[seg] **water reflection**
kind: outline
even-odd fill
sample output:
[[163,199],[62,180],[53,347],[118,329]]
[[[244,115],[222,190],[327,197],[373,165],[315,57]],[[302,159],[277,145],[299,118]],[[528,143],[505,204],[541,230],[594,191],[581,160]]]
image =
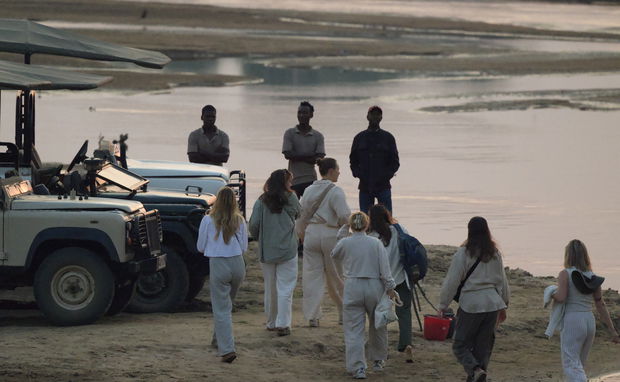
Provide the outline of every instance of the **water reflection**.
[[[620,287],[620,268],[613,250],[620,221],[620,157],[617,152],[619,111],[589,112],[564,109],[538,109],[457,113],[428,113],[419,111],[425,106],[457,104],[474,100],[522,99],[552,92],[571,98],[572,92],[596,92],[620,87],[620,74],[551,75],[485,78],[395,78],[367,81],[369,75],[394,76],[390,73],[368,73],[347,82],[336,72],[324,69],[304,70],[273,68],[241,59],[222,59],[177,66],[177,70],[252,75],[268,78],[264,84],[218,88],[184,88],[150,94],[122,94],[110,92],[41,92],[37,104],[38,141],[47,143],[38,147],[43,160],[67,162],[85,138],[95,142],[99,134],[115,138],[121,133],[129,133],[130,155],[137,158],[186,161],[187,133],[200,125],[199,112],[204,103],[213,103],[218,109],[218,123],[231,137],[231,168],[244,168],[249,176],[248,200],[252,201],[259,195],[261,186],[271,170],[287,166],[281,152],[282,133],[296,123],[296,108],[300,100],[309,99],[317,108],[312,124],[325,135],[327,152],[342,164],[341,184],[352,207],[357,207],[357,183],[346,166],[352,137],[366,126],[366,110],[370,104],[380,104],[384,110],[383,126],[397,137],[402,167],[393,182],[394,206],[397,218],[425,243],[458,245],[465,237],[466,223],[471,216],[480,215],[487,217],[509,265],[522,267],[537,274],[557,274],[562,264],[562,250],[568,241],[576,237],[586,241],[598,269],[607,278],[606,287]],[[3,92],[0,140],[13,140],[14,95]]]
[[269,65],[265,62],[251,60],[240,58],[219,58],[211,59],[184,61],[174,61],[165,67],[164,71],[171,72],[189,72],[201,74],[211,74],[234,75],[261,78],[264,84],[271,85],[318,85],[336,83],[374,82],[380,80],[402,78],[408,75],[401,73],[384,71],[356,70],[337,68],[300,68],[293,68],[273,66]]

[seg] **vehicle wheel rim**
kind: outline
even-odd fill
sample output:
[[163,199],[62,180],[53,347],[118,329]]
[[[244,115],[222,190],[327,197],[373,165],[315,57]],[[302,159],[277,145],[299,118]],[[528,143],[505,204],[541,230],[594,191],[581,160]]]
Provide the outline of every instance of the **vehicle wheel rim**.
[[95,294],[95,282],[92,274],[82,267],[73,265],[64,267],[56,272],[52,280],[52,286],[51,290],[54,301],[63,308],[69,310],[79,310],[89,305]]
[[153,274],[147,275],[142,275],[139,279],[137,285],[137,289],[139,293],[145,296],[155,296],[161,293],[165,288],[167,283],[165,275],[161,271]]

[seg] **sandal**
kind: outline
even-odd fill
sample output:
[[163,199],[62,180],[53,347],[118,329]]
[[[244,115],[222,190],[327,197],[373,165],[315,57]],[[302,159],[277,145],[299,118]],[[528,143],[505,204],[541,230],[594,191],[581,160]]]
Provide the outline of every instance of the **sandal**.
[[220,357],[222,362],[231,363],[235,360],[237,356],[235,352],[230,352],[232,353],[228,353]]

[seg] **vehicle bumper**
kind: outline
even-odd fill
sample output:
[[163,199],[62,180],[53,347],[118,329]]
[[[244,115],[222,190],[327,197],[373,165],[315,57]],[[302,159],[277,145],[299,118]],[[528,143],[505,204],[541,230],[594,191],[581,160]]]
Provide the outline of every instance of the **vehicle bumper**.
[[154,273],[162,269],[166,266],[166,254],[161,254],[156,256],[145,259],[130,261],[127,265],[129,273],[139,274],[143,274]]

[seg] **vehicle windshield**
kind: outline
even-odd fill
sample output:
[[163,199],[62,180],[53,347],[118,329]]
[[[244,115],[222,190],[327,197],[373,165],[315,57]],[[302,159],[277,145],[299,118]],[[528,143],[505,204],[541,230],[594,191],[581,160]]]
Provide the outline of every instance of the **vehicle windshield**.
[[137,191],[147,184],[148,180],[122,168],[108,163],[97,173],[97,187],[100,192],[105,192]]

